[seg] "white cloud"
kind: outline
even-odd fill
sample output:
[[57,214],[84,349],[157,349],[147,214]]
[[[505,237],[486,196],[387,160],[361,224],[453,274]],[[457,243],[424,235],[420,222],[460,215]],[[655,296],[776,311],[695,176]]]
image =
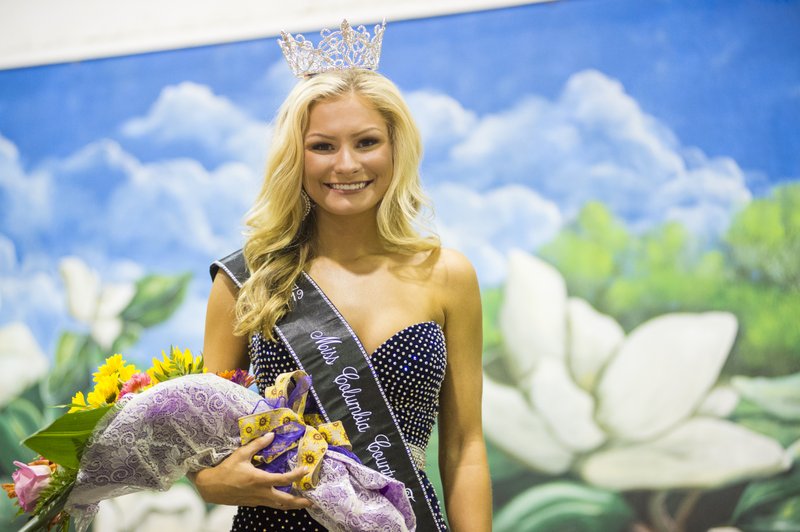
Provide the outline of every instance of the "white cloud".
[[724,158],[719,158],[708,162],[708,164],[688,171],[665,184],[660,189],[658,194],[651,202],[652,207],[657,210],[663,209],[666,219],[679,221],[696,234],[702,237],[710,237],[721,234],[728,226],[732,212],[743,206],[751,200],[751,195],[746,186],[744,174],[734,161]]
[[145,116],[129,119],[122,127],[123,134],[133,137],[149,136],[162,141],[195,140],[209,147],[215,147],[225,142],[228,137],[248,122],[248,118],[227,99],[216,95],[206,86],[191,82],[184,82],[177,85],[168,86],[164,88]]
[[12,241],[4,237],[0,232],[0,271],[9,272],[17,263],[15,246]]
[[5,235],[0,232],[0,325],[16,322],[23,322],[33,330],[41,345],[47,347],[54,339],[52,334],[47,334],[62,317],[65,311],[64,291],[53,264],[42,252],[29,253],[23,262],[18,257],[14,243]]
[[[433,182],[457,180],[477,190],[489,190],[501,185],[515,183],[528,186],[557,205],[566,217],[570,217],[588,201],[600,200],[633,227],[643,229],[670,220],[679,220],[695,230],[710,234],[724,230],[732,214],[751,198],[743,173],[734,161],[725,158],[709,159],[697,148],[685,147],[663,123],[643,111],[620,83],[595,70],[575,73],[568,81],[559,97],[552,101],[536,96],[527,96],[508,109],[479,118],[464,137],[453,146],[446,160],[437,160],[425,168],[425,175]],[[450,102],[442,104],[443,112],[454,107]]]
[[178,159],[146,165],[132,175],[126,185],[116,190],[110,204],[108,219],[109,238],[128,246],[146,248],[148,252],[167,255],[193,250],[209,257],[223,254],[239,241],[240,220],[255,198],[259,179],[246,165],[238,163],[226,163],[210,173],[195,161],[188,159]]
[[[90,171],[100,165],[110,169],[114,169],[124,173],[134,172],[140,166],[136,158],[129,154],[116,142],[106,139],[102,139],[87,145],[57,164],[57,168],[63,174],[68,174],[72,176],[80,176],[82,172]],[[76,184],[96,187],[103,183],[91,182],[81,182]]]
[[8,139],[1,134],[0,135],[0,183],[4,183],[10,181],[10,177],[20,171],[19,166],[19,152],[16,146]]
[[408,93],[405,97],[420,130],[422,138],[427,150],[442,149],[465,137],[474,126],[477,120],[475,113],[464,108],[458,101],[447,95],[433,91],[421,90]]
[[48,175],[41,172],[27,173],[20,162],[18,148],[8,139],[0,133],[0,219],[4,231],[17,232],[23,234],[30,234],[40,228],[48,225],[51,221],[52,204],[51,185]]
[[168,86],[164,88],[145,116],[132,118],[122,125],[122,133],[131,138],[147,138],[149,142],[164,143],[186,142],[195,143],[224,160],[240,160],[258,169],[262,166],[271,130],[267,124],[252,119],[227,98],[214,94],[208,86],[190,82],[184,82],[177,85]]
[[[61,160],[51,160],[29,174],[21,168],[16,148],[11,141],[0,137],[0,218],[4,218],[0,240],[0,324],[11,321],[28,323],[43,346],[53,345],[57,329],[69,324],[64,304],[64,288],[55,269],[60,257],[77,254],[110,281],[131,281],[146,272],[174,273],[193,271],[207,295],[207,262],[231,252],[240,243],[241,219],[255,197],[260,180],[259,175],[243,163],[223,163],[211,172],[192,159],[174,159],[145,165],[113,141],[101,138]],[[201,319],[196,326],[201,335]],[[37,182],[39,187],[28,187]]]
[[[0,188],[0,213],[5,213],[4,228],[11,239],[24,242],[25,248],[40,249],[55,258],[68,254],[90,255],[99,251],[118,258],[131,257],[138,262],[162,258],[157,262],[167,262],[167,255],[176,254],[190,261],[186,254],[190,249],[204,257],[224,254],[240,241],[241,219],[254,200],[261,179],[257,172],[245,164],[236,162],[223,163],[210,172],[193,159],[183,158],[143,164],[114,141],[102,139],[86,146],[65,159],[50,162],[28,176],[16,164],[14,173],[6,173]],[[38,187],[27,188],[31,182],[38,183]]]
[[444,245],[458,248],[472,260],[482,282],[489,285],[499,283],[505,276],[506,256],[511,249],[518,248],[532,250],[553,237],[561,226],[562,217],[557,205],[543,198],[529,188],[519,185],[505,185],[482,194],[460,184],[449,182],[431,188],[430,192],[435,205],[437,227]]

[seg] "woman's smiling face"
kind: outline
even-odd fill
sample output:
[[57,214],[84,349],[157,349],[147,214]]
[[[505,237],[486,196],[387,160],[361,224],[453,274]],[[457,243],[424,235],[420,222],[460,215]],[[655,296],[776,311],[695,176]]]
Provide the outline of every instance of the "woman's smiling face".
[[374,107],[356,94],[350,93],[338,98],[325,100],[315,103],[310,110],[307,132],[304,137],[304,188],[318,208],[335,215],[353,215],[376,209],[388,189],[393,173],[393,151],[386,121]]

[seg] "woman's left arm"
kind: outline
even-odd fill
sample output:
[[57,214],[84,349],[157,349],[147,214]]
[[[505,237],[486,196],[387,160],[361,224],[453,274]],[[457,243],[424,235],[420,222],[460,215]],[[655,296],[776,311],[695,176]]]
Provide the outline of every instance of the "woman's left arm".
[[466,257],[454,251],[443,250],[445,273],[442,286],[445,317],[445,332],[448,355],[448,365],[440,397],[439,434],[439,459],[448,519],[454,532],[491,530],[492,508],[490,480],[481,420],[482,374],[482,317],[479,287],[474,269]]

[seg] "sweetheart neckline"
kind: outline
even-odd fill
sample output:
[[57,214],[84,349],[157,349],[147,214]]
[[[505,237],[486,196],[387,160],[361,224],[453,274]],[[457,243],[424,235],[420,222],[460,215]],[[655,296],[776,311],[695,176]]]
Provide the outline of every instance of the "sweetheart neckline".
[[[430,324],[434,324],[441,334],[444,339],[443,331],[444,332],[440,324],[434,320],[429,320],[411,324],[399,330],[386,339],[373,350],[371,354],[368,354],[368,358],[372,358],[376,354],[384,348],[384,346],[401,334],[415,327]],[[363,344],[357,334],[353,333],[354,335],[363,348]],[[363,349],[366,353],[366,348]]]
[[435,324],[444,339],[444,332],[441,324],[434,320],[428,320],[414,323],[402,328],[390,336],[381,343],[369,354],[367,350],[358,334],[355,331],[350,323],[343,315],[338,308],[314,279],[312,276],[305,271],[301,272],[306,278],[319,292],[325,301],[328,303],[344,324],[369,360],[389,342],[402,333],[413,327],[431,323]]

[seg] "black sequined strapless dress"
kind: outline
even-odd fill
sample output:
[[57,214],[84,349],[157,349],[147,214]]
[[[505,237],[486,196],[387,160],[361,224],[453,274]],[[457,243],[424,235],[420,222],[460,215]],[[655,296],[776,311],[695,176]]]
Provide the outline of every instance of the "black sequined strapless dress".
[[[375,350],[370,359],[389,402],[396,414],[402,433],[413,452],[425,452],[439,409],[439,393],[445,373],[447,359],[444,335],[441,328],[436,322],[430,321],[412,325],[396,333]],[[303,510],[278,510],[266,507],[240,507],[235,517],[232,531],[321,531],[326,530]],[[297,365],[283,344],[267,341],[260,335],[254,335],[251,341],[249,351],[259,389],[263,395],[265,388],[271,385],[279,374],[298,370]],[[432,502],[439,530],[447,530],[434,490],[425,474],[420,472],[424,486]],[[313,397],[309,395],[309,401],[313,401]]]

